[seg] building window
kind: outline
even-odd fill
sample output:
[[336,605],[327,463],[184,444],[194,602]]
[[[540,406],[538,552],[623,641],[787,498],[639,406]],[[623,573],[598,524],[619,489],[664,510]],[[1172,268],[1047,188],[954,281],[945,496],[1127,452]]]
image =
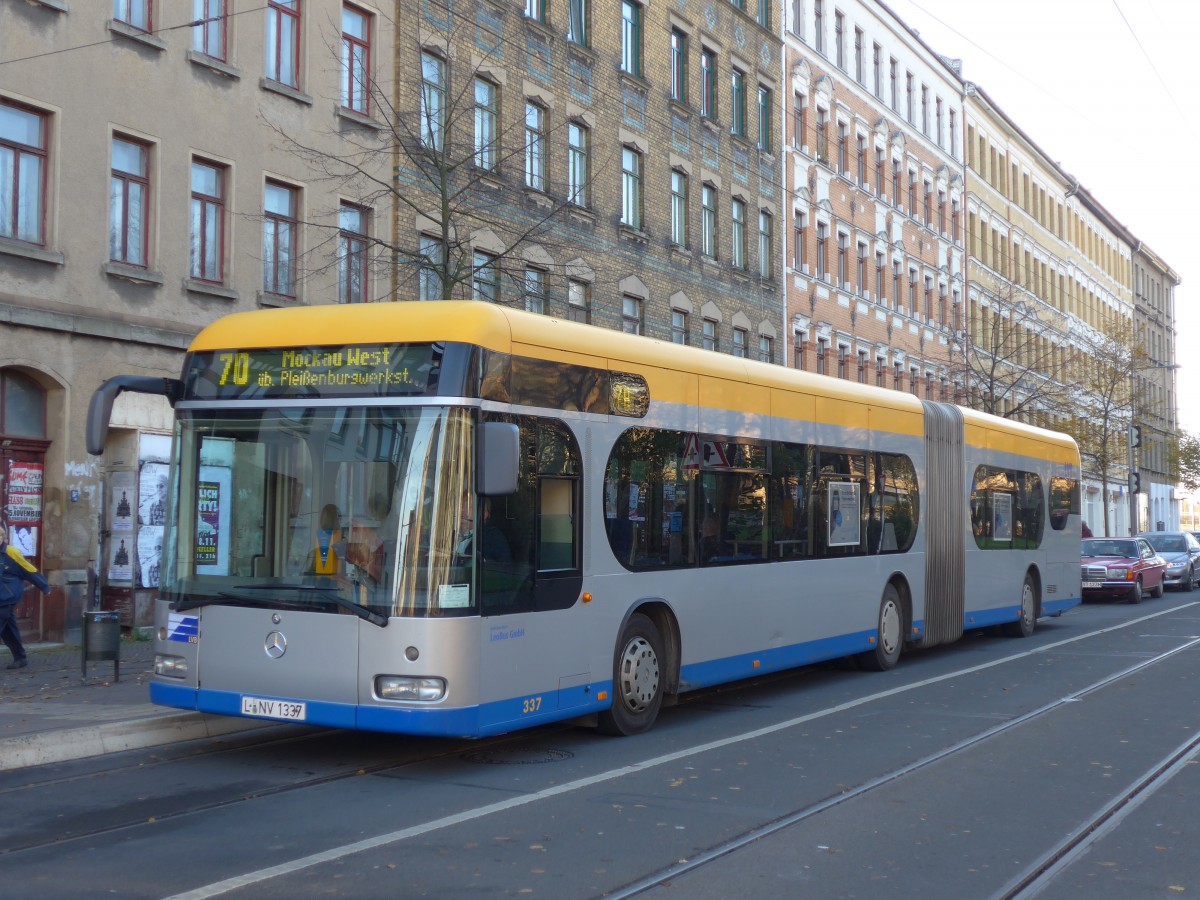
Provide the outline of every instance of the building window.
[[298,190],[284,184],[267,181],[264,192],[263,273],[263,290],[267,293],[288,297],[296,296],[296,282],[295,275],[298,222]]
[[932,225],[932,187],[931,182],[925,181],[923,185],[923,197],[924,223],[927,227]]
[[671,80],[670,85],[671,99],[681,103],[687,103],[687,55],[688,39],[686,34],[678,29],[672,29],[670,39],[670,64]]
[[929,99],[929,90],[927,86],[922,84],[920,89],[921,105],[921,125],[922,133],[926,136],[930,136]]
[[267,10],[266,63],[266,78],[294,88],[298,85],[300,20],[299,0],[268,0]]
[[828,142],[828,114],[826,110],[818,107],[816,115],[816,141],[817,157],[820,162],[829,165]]
[[360,303],[367,302],[368,278],[367,274],[369,213],[365,208],[342,202],[339,212],[339,262],[338,279],[339,303]]
[[882,147],[875,147],[875,190],[876,196],[882,198],[884,194],[884,176],[885,152]]
[[845,71],[846,67],[845,48],[845,26],[843,13],[835,10],[835,60],[838,68]]
[[868,285],[867,264],[867,245],[860,241],[857,245],[857,277],[856,290],[859,295],[863,295],[867,290]]
[[731,204],[731,264],[738,269],[746,269],[745,201],[738,198],[733,198]]
[[192,27],[193,39],[193,49],[214,59],[226,60],[226,0],[193,0],[193,20],[197,23]]
[[891,103],[891,107],[894,112],[899,112],[899,88],[898,61],[893,57],[889,57],[889,64],[890,96]]
[[908,309],[909,313],[915,317],[917,313],[917,294],[918,274],[916,269],[910,269],[909,274]]
[[773,278],[773,219],[769,211],[760,209],[759,216],[758,251],[759,273],[761,278],[768,279]]
[[524,293],[524,303],[526,311],[545,315],[545,274],[543,270],[527,266],[525,270]]
[[882,100],[883,84],[882,49],[878,43],[873,43],[873,92],[876,99]]
[[567,8],[568,14],[567,41],[582,46],[588,46],[590,38],[589,37],[588,22],[590,6],[590,0],[568,0]]
[[875,385],[881,388],[885,386],[886,364],[886,358],[882,356],[876,356]]
[[919,369],[916,367],[910,367],[909,377],[910,381],[909,387],[912,395],[916,396],[919,394],[920,384],[919,386],[920,378]]
[[800,148],[804,146],[806,133],[806,97],[797,91],[794,95],[793,110],[793,147]]
[[856,81],[860,84],[865,84],[864,32],[857,25],[854,30],[855,75]]
[[772,148],[771,138],[772,128],[772,93],[767,87],[759,85],[758,90],[758,148],[765,153],[770,153]]
[[806,367],[806,338],[804,334],[800,333],[793,333],[793,340],[794,368],[803,371]]
[[756,20],[760,26],[769,30],[771,26],[771,19],[770,15],[771,7],[771,0],[758,0],[756,15]]
[[643,333],[642,311],[643,305],[639,298],[626,295],[622,297],[622,332],[639,335]]
[[759,361],[770,363],[774,362],[773,339],[767,335],[759,335]]
[[957,118],[955,110],[949,110],[949,129],[950,151],[952,158],[957,159],[958,144],[957,125]]
[[191,166],[190,236],[190,278],[218,284],[223,282],[223,255],[225,224],[225,168],[214,163],[193,159]]
[[824,44],[824,5],[823,0],[814,0],[814,19],[815,47],[818,52],[823,54],[825,49]]
[[744,328],[734,327],[732,333],[732,355],[739,358],[746,358],[747,352],[747,332]]
[[704,318],[702,321],[702,338],[701,345],[703,349],[716,352],[719,348],[718,324],[714,319]]
[[642,69],[641,63],[642,55],[641,6],[628,0],[622,0],[621,54],[621,71],[631,75],[640,77]]
[[147,266],[147,254],[149,202],[149,147],[142,143],[114,137],[112,144],[112,162],[110,196],[110,260],[140,267]]
[[671,197],[670,202],[671,240],[674,245],[680,248],[686,248],[688,244],[688,178],[686,174],[677,170],[671,170]]
[[421,61],[422,69],[421,119],[420,126],[423,144],[429,149],[439,152],[442,151],[445,128],[446,102],[446,62],[441,58],[429,53],[422,53]]
[[879,303],[884,303],[886,299],[884,293],[885,286],[884,271],[884,254],[877,251],[875,259],[875,298]]
[[621,224],[640,231],[642,227],[642,155],[636,150],[625,146],[622,150],[622,213]]
[[541,23],[545,23],[546,19],[544,0],[525,0],[524,15],[528,18]]
[[44,244],[45,194],[46,189],[48,117],[44,114],[0,100],[0,237],[40,245]]
[[914,218],[918,216],[917,196],[916,192],[917,178],[916,173],[910,170],[908,184],[908,212]]
[[114,0],[114,19],[138,29],[148,32],[152,30],[152,0]]
[[827,281],[827,249],[828,227],[825,223],[817,223],[816,246],[816,273],[819,280]]
[[500,284],[497,258],[493,254],[476,250],[473,255],[473,299],[495,303],[500,301]]
[[838,233],[838,253],[837,264],[838,286],[844,288],[849,282],[848,262],[849,236],[844,233]]
[[839,172],[844,175],[847,175],[849,171],[848,142],[848,126],[843,122],[839,121],[837,126],[838,130],[837,137],[837,167]]
[[731,108],[730,112],[731,118],[731,134],[740,137],[745,137],[746,131],[745,74],[736,69],[731,69]]
[[341,102],[343,107],[365,115],[369,112],[369,91],[371,19],[365,12],[347,4],[342,8],[342,43]]
[[475,83],[474,144],[475,166],[487,171],[495,171],[497,164],[498,98],[498,87],[486,79],[476,78]]
[[795,269],[800,270],[807,267],[808,262],[807,255],[807,215],[803,212],[795,212],[793,226],[793,265]]
[[588,207],[590,200],[590,131],[586,126],[577,122],[570,122],[568,128],[568,201],[582,207]]
[[711,120],[716,119],[717,105],[716,87],[717,83],[717,58],[715,52],[704,47],[701,54],[701,74],[702,78],[701,91],[701,102],[700,113],[703,118]]
[[671,341],[676,344],[685,345],[689,344],[688,323],[688,314],[684,311],[673,309],[671,321]]
[[546,134],[546,110],[538,104],[527,102],[525,116],[525,183],[527,187],[543,192],[545,188],[546,156],[545,150]]
[[837,377],[844,380],[848,378],[848,359],[849,349],[847,346],[839,344],[837,350],[837,362],[838,368]]
[[856,135],[857,155],[857,178],[858,184],[865,188],[868,184],[867,172],[866,149],[866,138],[861,135]]
[[591,304],[590,299],[591,287],[589,283],[571,278],[568,282],[568,307],[567,311],[569,320],[584,323],[589,323]]
[[944,146],[944,119],[943,100],[939,97],[935,99],[936,123],[936,140],[939,147]]
[[906,72],[906,95],[907,121],[911,124],[915,124],[914,85],[914,79],[911,72]]
[[857,377],[858,383],[865,384],[867,380],[867,352],[863,350],[858,351],[857,370]]
[[717,195],[715,187],[706,183],[702,188],[702,215],[701,248],[703,255],[711,259],[717,259]]
[[827,352],[828,341],[823,338],[817,338],[816,370],[817,374],[823,375],[827,374],[826,370]]
[[419,301],[430,301],[442,299],[443,293],[440,274],[444,266],[445,256],[442,242],[437,238],[427,235],[421,235],[419,241],[420,268],[419,277]]

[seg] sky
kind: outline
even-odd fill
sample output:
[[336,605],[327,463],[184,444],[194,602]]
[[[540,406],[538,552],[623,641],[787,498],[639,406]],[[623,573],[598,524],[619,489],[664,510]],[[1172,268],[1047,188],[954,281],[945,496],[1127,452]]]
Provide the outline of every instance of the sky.
[[1200,353],[1191,340],[1200,335],[1200,183],[1194,162],[1200,145],[1200,78],[1196,39],[1200,32],[1200,3],[1195,0],[1006,0],[1001,4],[979,0],[885,0],[883,1],[939,55],[963,60],[963,78],[982,87],[997,104],[1052,159],[1080,181],[1114,217],[1172,267],[1183,283],[1175,289],[1178,407],[1180,428],[1200,434]]

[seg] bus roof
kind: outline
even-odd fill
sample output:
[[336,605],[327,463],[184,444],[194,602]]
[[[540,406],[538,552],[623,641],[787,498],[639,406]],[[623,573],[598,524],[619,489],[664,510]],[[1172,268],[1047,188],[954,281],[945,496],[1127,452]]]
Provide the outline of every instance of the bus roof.
[[[252,311],[224,316],[201,331],[192,342],[190,351],[208,351],[229,348],[301,347],[394,342],[462,342],[504,353],[626,371],[656,370],[688,373],[703,379],[720,379],[731,383],[820,397],[828,401],[865,404],[899,413],[922,414],[921,401],[914,395],[645,337],[568,321],[479,301],[406,302],[351,305],[325,305]],[[1005,450],[1031,440],[1044,444],[1046,457],[1063,461],[1078,460],[1076,445],[1070,436],[963,408],[968,444]],[[741,408],[757,405],[746,395]]]

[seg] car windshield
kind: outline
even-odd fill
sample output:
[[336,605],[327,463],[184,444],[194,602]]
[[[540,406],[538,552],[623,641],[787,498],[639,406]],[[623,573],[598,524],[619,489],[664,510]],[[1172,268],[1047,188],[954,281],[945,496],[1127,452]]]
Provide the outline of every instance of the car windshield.
[[1187,551],[1187,544],[1185,538],[1181,535],[1154,534],[1156,535],[1147,535],[1146,539],[1157,552],[1182,553]]
[[1137,558],[1139,555],[1136,542],[1129,540],[1096,539],[1092,540],[1083,540],[1081,546],[1081,555],[1085,557],[1092,556],[1108,556],[1130,558]]

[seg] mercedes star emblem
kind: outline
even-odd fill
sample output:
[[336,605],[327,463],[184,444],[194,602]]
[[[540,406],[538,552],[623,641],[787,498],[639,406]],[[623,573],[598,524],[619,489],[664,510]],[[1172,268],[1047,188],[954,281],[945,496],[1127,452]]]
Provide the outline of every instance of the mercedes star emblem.
[[272,631],[266,637],[264,644],[264,648],[267,655],[273,659],[277,659],[281,657],[285,654],[287,647],[287,640],[284,634],[278,631]]

